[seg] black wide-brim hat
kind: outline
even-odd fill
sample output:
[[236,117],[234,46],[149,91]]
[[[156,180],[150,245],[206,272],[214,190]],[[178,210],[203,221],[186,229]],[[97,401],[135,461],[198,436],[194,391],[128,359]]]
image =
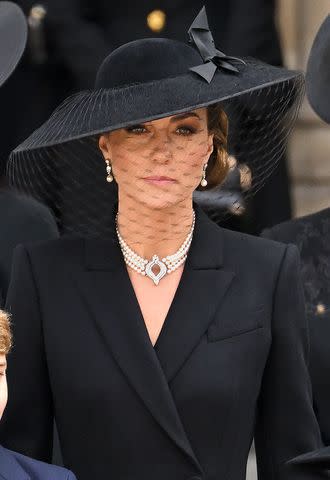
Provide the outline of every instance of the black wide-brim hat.
[[[70,97],[56,110],[49,120],[31,135],[16,151],[45,147],[110,131],[136,124],[193,110],[271,86],[276,86],[280,89],[285,84],[300,84],[302,80],[301,72],[291,71],[284,68],[275,67],[250,58],[232,59],[223,55],[224,61],[211,42],[206,46],[207,52],[200,51],[195,41],[189,44],[165,38],[148,38],[130,42],[114,50],[104,61],[98,71],[94,89],[81,92]],[[209,32],[208,27],[204,22],[203,10],[192,25],[197,24],[196,31],[202,35]]]
[[[295,121],[304,91],[304,78],[302,73],[268,65],[254,59],[230,57],[216,49],[208,24],[204,7],[189,28],[189,43],[161,38],[140,39],[126,44],[113,51],[103,62],[97,74],[94,89],[77,93],[63,102],[46,122],[12,152],[8,166],[8,176],[14,186],[43,200],[53,209],[63,232],[72,230],[86,233],[103,228],[104,220],[100,215],[115,196],[115,187],[105,183],[104,162],[97,141],[100,134],[122,128],[220,103],[229,118],[230,135],[229,150],[242,163],[248,166],[252,173],[252,185],[247,194],[251,194],[261,187],[285,151],[287,137]],[[220,189],[216,195],[222,196]]]
[[0,86],[6,81],[14,70],[20,59],[24,51],[27,38],[27,23],[23,12],[16,4],[6,1],[0,1]]
[[306,81],[307,95],[310,103],[317,115],[326,122],[330,124],[330,15],[329,15],[322,24],[316,36],[312,46],[308,61],[306,77]]

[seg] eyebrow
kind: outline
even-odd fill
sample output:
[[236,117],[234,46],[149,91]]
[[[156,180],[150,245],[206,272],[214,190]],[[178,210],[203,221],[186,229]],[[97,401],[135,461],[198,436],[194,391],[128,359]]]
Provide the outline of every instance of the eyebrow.
[[197,113],[193,112],[188,112],[183,114],[177,115],[171,118],[170,121],[173,122],[179,121],[190,117],[195,117],[201,120],[201,118]]

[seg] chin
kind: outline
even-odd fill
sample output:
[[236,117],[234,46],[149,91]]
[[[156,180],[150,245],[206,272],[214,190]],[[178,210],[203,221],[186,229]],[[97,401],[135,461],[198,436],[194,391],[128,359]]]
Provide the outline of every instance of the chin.
[[178,196],[176,196],[169,194],[167,194],[163,193],[165,194],[159,196],[159,198],[153,198],[150,196],[137,199],[137,202],[144,205],[144,206],[153,210],[162,210],[177,206],[178,205],[185,199],[183,198],[178,198]]

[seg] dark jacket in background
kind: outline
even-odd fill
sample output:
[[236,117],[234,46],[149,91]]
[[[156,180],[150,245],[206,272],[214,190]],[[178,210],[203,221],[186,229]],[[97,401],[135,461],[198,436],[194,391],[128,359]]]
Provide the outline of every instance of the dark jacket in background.
[[[61,61],[73,75],[76,88],[93,87],[95,74],[102,60],[110,51],[124,43],[140,38],[159,36],[177,39],[186,42],[188,38],[187,30],[203,5],[206,6],[209,22],[217,47],[228,54],[247,56],[253,56],[278,66],[282,63],[278,37],[275,27],[275,0],[199,0],[155,1],[151,0],[110,2],[102,0],[90,1],[54,0],[48,2],[48,21],[54,47]],[[155,9],[164,11],[166,18],[165,27],[159,32],[153,32],[147,25],[147,15]]]
[[[37,60],[38,52],[32,46],[30,29],[27,44],[23,57],[14,72],[0,90],[0,107],[1,111],[0,124],[1,133],[0,140],[0,177],[3,173],[9,153],[34,130],[44,122],[60,102],[75,89],[69,72],[58,56],[53,40],[45,23],[41,28],[39,33],[44,36],[48,53],[47,58],[40,62]],[[44,4],[47,9],[47,2],[38,2],[31,0],[21,0],[13,2],[20,6],[28,18],[33,6],[39,3]]]
[[301,269],[306,301],[306,306],[310,329],[311,357],[310,368],[312,380],[314,403],[325,445],[330,445],[330,208],[322,211],[278,225],[264,232],[262,236],[287,243],[293,243],[298,246],[301,256]]
[[12,259],[14,249],[17,245],[56,238],[58,235],[57,227],[54,219],[48,209],[43,205],[32,199],[3,188],[0,191],[0,307],[4,305],[10,278]]

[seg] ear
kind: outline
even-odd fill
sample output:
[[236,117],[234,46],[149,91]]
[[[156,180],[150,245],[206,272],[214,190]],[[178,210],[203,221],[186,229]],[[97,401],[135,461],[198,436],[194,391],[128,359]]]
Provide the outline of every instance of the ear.
[[111,159],[111,148],[108,134],[104,134],[99,137],[98,145],[103,155],[105,160]]

